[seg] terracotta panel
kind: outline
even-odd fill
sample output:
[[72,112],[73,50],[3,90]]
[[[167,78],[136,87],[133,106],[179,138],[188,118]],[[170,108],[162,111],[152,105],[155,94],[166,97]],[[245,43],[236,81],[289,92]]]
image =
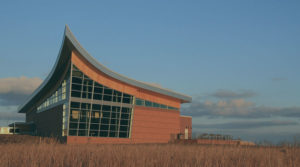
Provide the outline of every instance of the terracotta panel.
[[179,108],[181,103],[180,100],[175,98],[164,95],[150,91],[130,85],[115,79],[107,75],[100,71],[84,59],[80,54],[75,51],[72,51],[72,63],[92,79],[106,86],[108,86],[119,91],[121,91],[135,96],[139,98],[144,98],[142,99],[148,100],[159,103]]

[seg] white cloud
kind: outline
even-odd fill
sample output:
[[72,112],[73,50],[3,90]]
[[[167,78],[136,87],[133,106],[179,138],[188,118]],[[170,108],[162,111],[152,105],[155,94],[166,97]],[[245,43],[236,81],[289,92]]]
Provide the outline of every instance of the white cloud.
[[22,76],[23,77],[7,78],[0,78],[0,105],[18,105],[24,101],[42,82],[43,81],[39,78],[30,78]]
[[19,77],[13,78],[1,78],[0,81],[0,94],[12,93],[19,94],[29,94],[33,92],[42,82],[43,81],[39,78],[30,78],[23,76]]
[[207,100],[207,101],[196,100],[186,107],[183,107],[182,110],[183,114],[194,116],[220,117],[233,118],[267,118],[279,116],[281,117],[300,118],[300,107],[278,107],[262,106],[258,106],[254,103],[247,101],[243,99],[228,99],[230,100],[211,101]]

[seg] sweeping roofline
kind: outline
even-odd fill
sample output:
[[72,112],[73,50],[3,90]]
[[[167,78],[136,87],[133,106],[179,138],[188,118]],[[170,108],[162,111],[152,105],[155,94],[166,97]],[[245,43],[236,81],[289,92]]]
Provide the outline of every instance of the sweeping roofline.
[[71,43],[76,50],[91,64],[99,70],[105,74],[113,78],[128,84],[131,85],[145,89],[150,91],[169,96],[178,99],[180,99],[182,103],[192,102],[192,97],[182,94],[163,88],[141,82],[127,77],[117,73],[109,69],[100,63],[89,54],[81,45],[77,40],[67,25],[66,25],[64,33],[64,37],[62,43],[59,53],[58,57],[56,60],[55,64],[50,73],[40,86],[36,89],[24,104],[19,107],[18,112],[22,112],[22,110],[26,104],[30,102],[45,86],[48,82],[53,76],[54,72],[58,65],[58,63],[62,56],[62,49],[65,43],[66,39],[67,38]]

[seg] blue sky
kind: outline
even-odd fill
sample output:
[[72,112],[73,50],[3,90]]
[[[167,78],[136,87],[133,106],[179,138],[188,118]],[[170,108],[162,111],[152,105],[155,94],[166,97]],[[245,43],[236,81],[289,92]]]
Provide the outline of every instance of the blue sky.
[[[23,119],[14,113],[18,104],[45,78],[53,66],[61,44],[65,23],[69,26],[77,38],[89,53],[107,67],[117,72],[138,80],[160,84],[161,86],[193,96],[193,104],[182,105],[182,114],[193,115],[194,132],[231,134],[250,140],[271,139],[275,141],[287,139],[294,135],[299,134],[300,128],[300,87],[300,65],[300,16],[300,1],[121,1],[91,1],[87,2],[77,1],[51,1],[47,2],[35,1],[7,1],[0,4],[0,71],[0,114],[2,113],[1,125],[7,124],[6,116],[11,120]],[[13,102],[7,102],[17,94],[20,100]],[[18,83],[26,83],[24,90]],[[12,85],[18,86],[16,90]]]

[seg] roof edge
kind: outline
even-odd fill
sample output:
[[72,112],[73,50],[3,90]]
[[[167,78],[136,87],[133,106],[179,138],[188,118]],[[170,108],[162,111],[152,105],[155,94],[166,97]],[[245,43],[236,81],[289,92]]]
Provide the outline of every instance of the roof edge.
[[18,113],[24,113],[26,112],[22,111],[23,109],[26,105],[28,103],[43,89],[52,77],[54,74],[54,72],[58,65],[58,63],[61,58],[62,54],[61,54],[64,44],[66,36],[67,29],[69,29],[67,25],[66,26],[64,32],[63,38],[60,49],[58,53],[58,54],[57,58],[53,67],[48,75],[37,89],[35,89],[35,90],[27,99],[24,103],[19,106],[17,110],[18,110]]
[[145,89],[154,92],[161,94],[162,94],[175,98],[179,99],[184,103],[188,103],[192,101],[192,97],[190,96],[175,92],[174,91],[159,87],[143,83],[143,82],[132,79],[113,71],[109,69],[100,63],[86,51],[78,41],[74,35],[71,31],[68,25],[66,25],[65,31],[65,35],[70,41],[73,45],[76,50],[90,63],[99,70],[111,77],[131,85]]

